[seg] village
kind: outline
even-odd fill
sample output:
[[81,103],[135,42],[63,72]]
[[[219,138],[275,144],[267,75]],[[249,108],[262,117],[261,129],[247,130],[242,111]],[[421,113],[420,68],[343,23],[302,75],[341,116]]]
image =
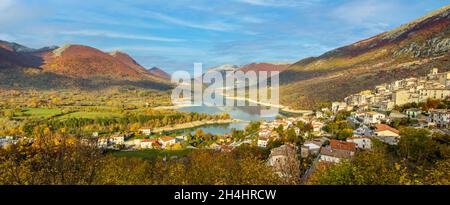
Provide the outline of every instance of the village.
[[[115,133],[109,136],[100,135],[95,131],[90,139],[95,139],[95,146],[103,150],[112,150],[124,152],[139,150],[171,150],[194,149],[208,149],[223,152],[230,152],[234,149],[244,144],[270,151],[267,164],[274,168],[275,172],[281,175],[286,175],[283,171],[289,162],[301,159],[311,159],[310,170],[317,162],[339,163],[345,160],[350,160],[358,150],[372,150],[374,140],[382,142],[391,146],[396,146],[400,138],[400,131],[391,125],[397,121],[404,119],[409,122],[408,126],[418,128],[426,128],[433,132],[438,132],[446,135],[450,135],[450,109],[430,109],[426,110],[415,107],[399,109],[406,105],[417,105],[432,100],[448,101],[450,94],[450,72],[439,73],[437,69],[432,69],[428,76],[417,78],[409,78],[378,86],[373,90],[368,90],[346,97],[343,102],[333,102],[330,107],[326,107],[316,111],[310,115],[294,117],[279,117],[275,120],[257,122],[257,127],[243,132],[243,137],[236,137],[233,133],[202,138],[202,147],[193,142],[196,134],[189,134],[165,136],[161,130],[154,134],[154,129],[147,127],[140,128],[138,132]],[[17,143],[18,137],[7,136],[0,138],[0,146]],[[345,125],[341,126],[343,120]]]

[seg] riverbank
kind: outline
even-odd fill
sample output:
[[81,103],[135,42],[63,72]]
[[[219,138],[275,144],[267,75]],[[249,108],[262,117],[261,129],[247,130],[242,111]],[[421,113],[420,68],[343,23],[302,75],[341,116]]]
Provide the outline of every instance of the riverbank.
[[160,106],[152,108],[153,109],[158,110],[158,109],[162,110],[160,109],[167,110],[175,110],[185,107],[190,107],[193,105],[187,104],[179,104],[181,105],[176,105],[164,106]]
[[242,120],[236,119],[226,119],[224,120],[208,120],[196,121],[188,123],[179,124],[171,126],[168,126],[156,128],[153,131],[154,133],[167,132],[175,131],[184,129],[188,129],[202,126],[218,124],[227,124],[237,122],[243,122]]
[[[311,110],[300,110],[292,109],[287,106],[286,106],[279,104],[275,104],[265,103],[250,99],[247,98],[237,97],[228,96],[224,95],[225,98],[237,101],[246,101],[259,105],[263,106],[279,108],[281,111],[289,113],[307,115],[315,113]],[[158,109],[175,110],[187,107],[191,107],[194,105],[188,104],[179,104],[177,105],[165,106],[161,106],[153,108],[154,109]]]
[[313,114],[313,111],[311,110],[298,110],[292,109],[286,106],[280,105],[282,104],[277,104],[265,103],[257,101],[252,99],[240,97],[230,96],[224,95],[225,98],[237,101],[247,101],[258,105],[272,107],[279,108],[281,111],[290,113],[299,114],[305,114],[303,115]]

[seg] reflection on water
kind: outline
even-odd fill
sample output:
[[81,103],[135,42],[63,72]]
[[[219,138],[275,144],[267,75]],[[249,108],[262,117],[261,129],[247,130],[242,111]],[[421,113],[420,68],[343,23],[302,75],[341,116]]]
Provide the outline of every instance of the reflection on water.
[[241,130],[245,129],[248,123],[246,122],[240,122],[236,123],[231,123],[223,124],[209,125],[201,126],[193,128],[184,129],[170,132],[167,134],[171,134],[175,133],[178,135],[187,134],[189,133],[194,134],[197,129],[200,129],[207,133],[209,133],[217,135],[223,135],[227,133],[231,133],[232,129]]
[[274,120],[276,116],[267,117],[263,117],[259,114],[263,108],[259,106],[253,106],[231,107],[212,107],[204,105],[202,106],[196,106],[179,108],[178,110],[180,111],[187,112],[195,112],[209,114],[215,114],[226,113],[230,114],[231,118],[234,119],[239,119],[243,121],[249,121],[270,120]]
[[217,125],[207,125],[191,129],[188,129],[179,131],[179,134],[184,134],[195,131],[197,129],[202,129],[204,132],[220,135],[227,133],[231,133],[232,128],[239,130],[243,130],[247,126],[250,121],[254,121],[267,120],[267,121],[274,120],[276,116],[266,117],[267,116],[262,117],[260,114],[261,109],[266,109],[259,106],[243,106],[221,107],[213,107],[205,105],[201,106],[183,107],[177,110],[184,112],[193,112],[209,114],[215,114],[228,113],[232,119],[238,119],[243,121],[241,122],[231,123],[227,124]]

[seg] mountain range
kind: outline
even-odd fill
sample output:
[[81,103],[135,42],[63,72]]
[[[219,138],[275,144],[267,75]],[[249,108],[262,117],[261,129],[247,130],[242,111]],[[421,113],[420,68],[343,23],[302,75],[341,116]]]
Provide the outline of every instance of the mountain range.
[[224,74],[227,72],[243,71],[244,72],[253,71],[257,72],[262,71],[280,71],[280,72],[285,70],[291,65],[288,63],[281,63],[261,62],[254,62],[256,63],[252,63],[240,66],[238,65],[226,64],[215,67],[210,68],[205,72],[211,72],[215,71]]
[[[78,87],[88,87],[92,88],[113,85],[137,85],[150,88],[162,88],[166,89],[172,87],[167,80],[168,74],[160,69],[152,69],[148,70],[139,64],[131,57],[128,54],[118,51],[107,53],[92,47],[81,45],[66,45],[62,47],[47,47],[39,49],[32,49],[13,42],[0,41],[0,69],[3,79],[1,84],[8,86],[17,85],[21,88],[21,81],[11,82],[11,78],[16,79],[27,79],[27,86],[34,87],[69,87],[73,86]],[[40,81],[44,79],[54,85],[48,86]],[[37,80],[35,85],[33,85],[34,80]],[[29,73],[33,73],[32,77]]]
[[[441,72],[450,71],[450,5],[392,30],[358,42],[329,51],[317,57],[306,58],[292,64],[272,63],[253,63],[241,66],[228,64],[209,69],[208,72],[215,71],[223,73],[230,71],[280,71],[280,90],[281,104],[296,108],[313,108],[320,103],[341,100],[346,96],[366,89],[370,89],[377,85],[403,78],[423,75],[436,66]],[[15,43],[0,41],[0,86],[4,87],[47,88],[99,88],[118,85],[129,85],[159,89],[170,89],[172,86],[169,81],[170,76],[161,69],[156,67],[149,69],[143,67],[127,54],[119,51],[108,53],[92,47],[81,45],[68,45],[61,47],[54,46],[34,49]]]

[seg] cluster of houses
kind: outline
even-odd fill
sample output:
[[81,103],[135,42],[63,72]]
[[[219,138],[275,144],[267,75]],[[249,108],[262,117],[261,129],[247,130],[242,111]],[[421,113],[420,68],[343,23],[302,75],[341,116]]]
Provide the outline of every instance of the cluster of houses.
[[[343,102],[332,102],[331,110],[326,108],[316,112],[314,117],[290,118],[261,124],[261,129],[259,133],[258,144],[259,147],[266,147],[269,140],[279,137],[273,130],[282,124],[285,130],[300,120],[314,125],[314,131],[318,133],[316,136],[322,136],[311,140],[306,140],[299,150],[302,158],[313,156],[319,161],[338,163],[344,160],[352,158],[357,150],[371,150],[373,146],[372,143],[373,138],[390,145],[397,145],[400,138],[400,131],[388,125],[391,122],[397,119],[406,118],[415,119],[416,124],[412,126],[421,128],[430,127],[448,130],[450,123],[450,111],[446,109],[431,109],[427,111],[423,111],[415,108],[405,110],[403,113],[393,110],[394,106],[399,106],[415,102],[415,103],[424,102],[429,98],[436,99],[445,99],[450,97],[450,72],[440,73],[434,68],[428,76],[419,78],[409,78],[377,86],[374,91],[367,90],[347,97]],[[346,119],[354,130],[352,136],[342,141],[330,139],[323,136],[328,136],[322,130],[324,124],[316,119],[332,119],[336,113],[342,111],[352,111],[351,116]],[[288,147],[273,148],[269,158],[268,163],[273,166],[279,161],[287,157],[286,154]],[[283,149],[283,152],[277,149]]]
[[218,139],[213,143],[208,146],[207,149],[212,149],[217,151],[226,152],[230,152],[234,149],[244,144],[246,144],[251,145],[253,141],[249,138],[247,137],[246,139],[237,141],[233,140],[233,139],[232,135],[227,133],[221,136],[218,136]]
[[[425,112],[417,108],[406,109],[403,114],[393,110],[394,106],[401,106],[410,103],[418,103],[425,102],[429,99],[437,99],[442,100],[450,97],[450,72],[440,73],[435,67],[427,76],[418,78],[410,78],[399,80],[394,82],[376,86],[375,90],[368,90],[346,97],[343,102],[332,102],[331,111],[335,113],[341,111],[351,111],[356,109],[357,111],[354,115],[354,119],[359,119],[363,124],[370,125],[379,124],[383,122],[388,123],[393,120],[403,118],[409,118],[414,119],[418,122],[413,127],[428,128],[430,127],[446,129],[450,128],[450,110],[446,109],[431,109]],[[353,122],[358,123],[358,121],[350,120]]]
[[383,123],[389,123],[397,119],[408,118],[413,119],[417,122],[411,126],[418,128],[439,128],[446,129],[450,128],[450,110],[446,109],[431,109],[427,111],[423,111],[417,108],[410,108],[401,113],[395,110],[390,111],[389,115],[380,112],[372,111],[360,111],[353,113],[349,120],[351,124],[355,126],[358,124],[373,125]]
[[[184,136],[175,137],[165,136],[157,138],[147,139],[130,139],[136,134],[133,132],[126,133],[117,133],[112,135],[108,137],[99,137],[97,140],[97,146],[102,149],[122,149],[124,148],[129,150],[144,149],[170,149],[174,145],[181,142],[186,140]],[[151,134],[151,128],[141,128],[139,131],[142,135],[147,136]],[[93,133],[93,137],[98,137],[98,133]]]
[[373,146],[372,141],[373,139],[377,139],[385,143],[392,145],[397,145],[400,138],[400,132],[396,129],[389,126],[385,124],[377,124],[373,130],[366,126],[361,127],[355,130],[352,137],[349,137],[344,141],[329,139],[325,137],[317,138],[310,140],[306,140],[301,147],[301,157],[305,158],[311,156],[318,156],[319,161],[323,161],[337,163],[341,162],[343,160],[352,158],[356,150],[371,150]]
[[[116,148],[120,146],[125,144],[125,141],[135,135],[134,134],[133,132],[128,132],[130,133],[121,134],[123,133],[116,133],[108,137],[99,137],[97,140],[97,146],[102,149]],[[92,135],[94,136],[92,137],[98,137],[98,132],[94,132]]]
[[301,131],[299,128],[295,126],[299,121],[303,122],[305,124],[310,124],[312,127],[312,133],[320,135],[323,131],[322,132],[322,128],[326,125],[313,117],[299,117],[297,118],[292,117],[288,118],[285,118],[267,122],[267,121],[261,122],[260,129],[258,133],[258,138],[257,143],[258,147],[266,148],[270,140],[274,140],[281,139],[277,131],[274,131],[274,129],[278,129],[281,126],[285,130],[292,128],[294,129],[296,135],[300,137]]
[[179,137],[175,137],[166,136],[162,137],[153,139],[135,139],[130,142],[130,146],[135,148],[136,149],[169,149],[174,145],[185,140],[185,138],[181,136]]
[[356,107],[362,110],[367,110],[390,111],[396,106],[401,106],[410,103],[415,103],[426,102],[428,98],[437,99],[444,99],[450,96],[450,72],[439,73],[437,68],[433,68],[427,76],[416,78],[408,78],[376,86],[374,90],[366,90],[356,94],[351,95],[345,98],[344,102],[334,103],[332,107],[334,111],[349,109]]
[[[373,146],[371,141],[375,138],[390,145],[396,145],[400,139],[399,131],[384,123],[389,119],[385,114],[372,111],[367,112],[354,112],[347,120],[355,126],[352,137],[345,139],[345,141],[336,140],[328,138],[329,135],[321,129],[326,125],[316,116],[307,116],[295,118],[278,119],[274,121],[261,123],[260,129],[257,140],[257,146],[264,148],[267,147],[268,141],[272,139],[279,139],[279,134],[273,129],[277,129],[281,124],[284,130],[293,127],[297,135],[300,136],[302,132],[294,125],[300,121],[312,125],[314,136],[319,136],[314,138],[306,140],[301,147],[297,147],[293,145],[284,145],[280,147],[272,149],[268,160],[268,164],[278,170],[281,165],[288,159],[292,152],[299,152],[302,158],[314,157],[319,161],[338,163],[344,160],[352,158],[357,150],[371,150]],[[322,115],[319,117],[323,118],[326,116]],[[308,136],[302,136],[306,139]]]
[[316,112],[316,117],[325,117],[326,112],[336,113],[342,111],[352,111],[351,116],[346,119],[354,129],[353,136],[348,138],[344,141],[334,140],[330,140],[324,137],[306,141],[301,148],[301,157],[316,156],[319,161],[338,163],[343,160],[352,158],[355,153],[358,149],[368,150],[372,149],[372,140],[377,139],[389,145],[397,145],[400,138],[400,131],[388,125],[397,119],[407,118],[414,119],[412,127],[421,128],[436,128],[432,130],[445,131],[448,133],[448,128],[450,128],[450,110],[446,109],[432,109],[425,111],[416,108],[406,109],[403,113],[393,110],[394,106],[400,106],[410,103],[415,103],[426,102],[429,98],[442,100],[450,97],[450,72],[440,73],[435,67],[427,76],[418,78],[409,78],[377,86],[374,91],[368,90],[346,97],[343,102],[333,102],[330,110],[326,109],[321,111]]

